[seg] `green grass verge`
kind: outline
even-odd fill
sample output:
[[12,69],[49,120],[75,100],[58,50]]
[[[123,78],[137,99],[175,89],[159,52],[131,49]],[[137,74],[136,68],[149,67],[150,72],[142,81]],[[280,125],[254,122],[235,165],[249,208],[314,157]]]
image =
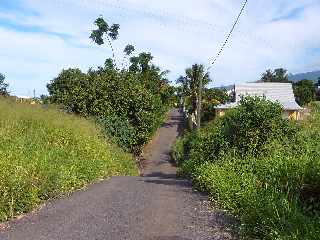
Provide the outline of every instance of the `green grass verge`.
[[181,168],[182,173],[192,178],[195,187],[208,193],[211,199],[221,207],[228,210],[241,221],[240,232],[243,239],[268,239],[273,240],[306,239],[311,240],[320,239],[320,108],[315,106],[310,117],[303,122],[293,123],[281,119],[281,112],[275,115],[277,106],[262,100],[250,99],[233,112],[228,112],[226,116],[210,124],[199,131],[186,134],[183,138],[178,140],[173,149],[173,156]]
[[15,216],[30,211],[45,200],[79,189],[91,182],[111,176],[120,175],[137,175],[138,171],[132,156],[113,144],[103,137],[101,130],[93,122],[52,109],[45,109],[41,106],[17,103],[7,99],[0,98],[0,222]]

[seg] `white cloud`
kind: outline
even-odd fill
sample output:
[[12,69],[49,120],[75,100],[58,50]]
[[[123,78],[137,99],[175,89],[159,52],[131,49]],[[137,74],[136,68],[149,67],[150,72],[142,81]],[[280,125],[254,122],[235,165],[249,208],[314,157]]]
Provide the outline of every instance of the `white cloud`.
[[[64,67],[79,67],[84,70],[91,66],[102,64],[105,58],[111,56],[107,46],[97,47],[92,44],[88,38],[90,30],[94,27],[92,23],[99,14],[103,14],[109,21],[120,23],[121,27],[120,38],[115,47],[120,59],[123,46],[128,43],[134,44],[139,51],[150,51],[155,57],[155,62],[165,69],[172,70],[170,75],[173,81],[179,74],[183,74],[184,68],[196,62],[208,64],[218,50],[241,7],[241,1],[235,0],[204,0],[200,1],[188,0],[165,0],[161,1],[135,0],[56,0],[49,1],[38,0],[23,0],[26,12],[0,13],[0,17],[20,26],[31,27],[37,27],[45,31],[41,33],[14,31],[0,26],[0,49],[1,53],[0,57],[1,71],[6,73],[12,90],[19,94],[27,94],[35,88],[40,93],[44,93],[46,83],[55,76]],[[241,81],[255,81],[266,68],[283,67],[288,68],[291,72],[319,69],[319,51],[311,54],[313,48],[317,48],[320,41],[320,33],[318,29],[320,4],[317,0],[303,0],[298,1],[284,0],[267,1],[263,0],[250,1],[231,40],[212,71],[212,75],[216,85],[228,84]],[[37,14],[27,14],[29,10]],[[69,37],[63,39],[64,34]]]

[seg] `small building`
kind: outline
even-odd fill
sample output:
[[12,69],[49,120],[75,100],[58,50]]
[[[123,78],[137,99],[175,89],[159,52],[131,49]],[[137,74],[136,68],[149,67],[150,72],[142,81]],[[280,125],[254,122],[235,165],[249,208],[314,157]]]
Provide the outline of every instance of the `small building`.
[[16,95],[18,96],[14,96],[14,97],[16,100],[16,102],[24,103],[28,103],[32,105],[36,104],[35,98],[28,96]]
[[294,96],[292,85],[291,83],[248,83],[244,84],[236,84],[234,87],[233,93],[235,97],[233,102],[217,106],[216,109],[216,116],[220,117],[224,115],[226,110],[236,107],[239,103],[242,96],[265,96],[269,100],[276,102],[278,102],[282,105],[283,109],[283,113],[284,117],[289,119],[298,120],[301,118],[301,113],[303,109],[297,103]]

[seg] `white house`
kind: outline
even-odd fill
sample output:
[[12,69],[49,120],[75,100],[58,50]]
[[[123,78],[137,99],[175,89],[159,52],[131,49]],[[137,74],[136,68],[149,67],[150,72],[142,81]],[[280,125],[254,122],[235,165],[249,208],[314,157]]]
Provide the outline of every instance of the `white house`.
[[234,87],[235,101],[233,102],[217,106],[216,108],[217,116],[223,116],[225,113],[225,111],[238,105],[242,96],[265,96],[269,100],[276,102],[278,102],[282,105],[283,109],[283,113],[286,118],[297,120],[301,119],[301,112],[303,109],[296,103],[294,95],[292,85],[291,83],[247,83],[245,84],[236,84]]

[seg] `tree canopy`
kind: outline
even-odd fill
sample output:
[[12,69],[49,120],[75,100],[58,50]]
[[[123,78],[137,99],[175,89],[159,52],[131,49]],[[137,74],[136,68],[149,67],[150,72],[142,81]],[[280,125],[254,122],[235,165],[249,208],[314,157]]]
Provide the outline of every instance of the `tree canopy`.
[[105,43],[103,36],[104,38],[104,36],[108,39],[115,40],[118,38],[120,26],[119,24],[112,24],[110,27],[109,25],[104,19],[102,16],[99,16],[94,22],[97,27],[97,29],[93,30],[90,37],[96,44],[101,45]]
[[90,37],[95,43],[99,45],[103,45],[105,42],[104,36],[106,38],[108,42],[112,52],[113,58],[113,64],[116,65],[115,52],[113,47],[112,42],[118,38],[120,26],[119,24],[114,24],[110,25],[106,22],[102,16],[99,16],[95,21],[94,23],[98,29],[92,30]]
[[215,117],[215,107],[220,104],[224,104],[231,100],[231,98],[228,93],[226,89],[214,88],[208,88],[204,89],[204,90],[202,102],[202,110],[203,108],[202,115],[202,121],[204,122],[208,122],[214,119]]
[[314,100],[315,100],[316,92],[314,82],[311,80],[304,79],[294,84],[293,85],[294,92],[296,99],[296,101],[302,106],[303,106],[309,103]]
[[60,104],[68,111],[88,117],[98,119],[98,122],[104,127],[106,133],[120,145],[128,150],[136,152],[140,150],[142,145],[145,144],[162,122],[165,113],[174,93],[174,88],[170,86],[166,75],[169,71],[163,71],[157,66],[152,63],[153,55],[150,53],[143,52],[134,56],[131,56],[135,50],[134,46],[130,44],[124,47],[123,51],[125,58],[129,57],[128,68],[118,69],[116,65],[115,57],[112,42],[118,38],[120,26],[117,24],[109,25],[101,16],[94,21],[97,29],[92,31],[90,37],[96,44],[101,45],[105,43],[105,39],[109,42],[113,55],[113,59],[107,58],[103,66],[96,67],[97,69],[90,68],[86,73],[78,69],[70,69],[64,70],[46,86],[50,95],[49,100],[53,103]]
[[201,121],[201,115],[202,95],[204,87],[209,84],[211,80],[208,72],[205,72],[205,67],[201,64],[193,64],[190,68],[185,69],[185,76],[181,76],[176,80],[177,84],[180,84],[182,92],[181,95],[183,99],[183,105],[188,108],[188,111],[191,115],[196,114],[197,122],[197,127],[200,127]]
[[128,44],[124,49],[124,53],[128,56],[132,54],[135,50],[135,47],[132,45]]
[[264,73],[263,73],[261,78],[260,81],[263,82],[280,82],[285,83],[289,82],[288,78],[288,74],[286,69],[282,68],[278,68],[273,71],[270,69],[269,69]]
[[195,113],[197,105],[198,97],[199,94],[200,80],[202,81],[202,85],[203,89],[206,85],[208,85],[211,80],[208,73],[205,73],[204,69],[204,65],[200,64],[195,64],[191,67],[186,69],[185,72],[185,76],[180,76],[176,81],[178,85],[179,83],[182,87],[182,93],[185,98],[189,98],[190,99],[190,103],[188,107],[190,113]]

